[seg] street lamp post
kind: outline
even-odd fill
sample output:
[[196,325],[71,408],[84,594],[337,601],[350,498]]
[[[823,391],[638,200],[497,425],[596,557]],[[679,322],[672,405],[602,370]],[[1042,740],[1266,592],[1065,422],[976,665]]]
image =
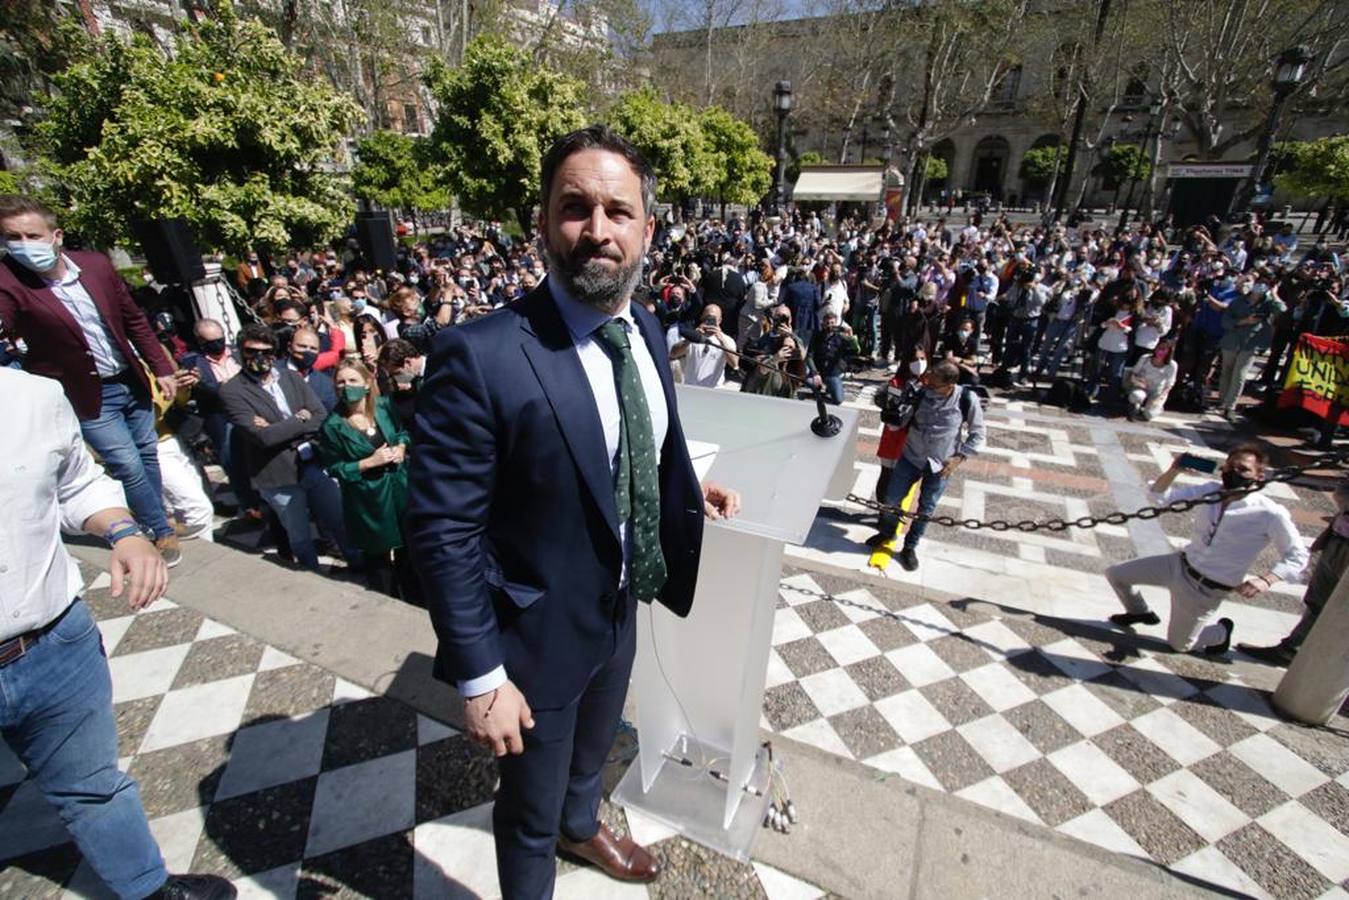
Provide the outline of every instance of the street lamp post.
[[786,121],[792,107],[793,96],[790,80],[779,80],[774,88],[774,107],[778,122],[775,188],[775,205],[777,214],[782,215],[786,200],[786,165],[787,143]]
[[1257,160],[1235,206],[1239,210],[1249,209],[1257,190],[1265,181],[1274,138],[1285,107],[1290,97],[1302,83],[1313,54],[1304,46],[1296,46],[1282,52],[1275,61],[1275,72],[1271,85],[1274,95],[1268,118],[1258,144]]
[[887,113],[884,117],[884,121],[882,133],[883,155],[882,163],[885,168],[889,168],[893,152],[891,116]]
[[[1145,123],[1139,145],[1139,163],[1146,161],[1150,167],[1147,150],[1152,131],[1163,106],[1161,97],[1154,97],[1151,101],[1149,107],[1149,116]],[[1134,194],[1139,178],[1138,165],[1135,166],[1131,176],[1129,188],[1121,213],[1118,227],[1122,229],[1127,226],[1132,207]],[[1152,175],[1149,169],[1149,177]]]

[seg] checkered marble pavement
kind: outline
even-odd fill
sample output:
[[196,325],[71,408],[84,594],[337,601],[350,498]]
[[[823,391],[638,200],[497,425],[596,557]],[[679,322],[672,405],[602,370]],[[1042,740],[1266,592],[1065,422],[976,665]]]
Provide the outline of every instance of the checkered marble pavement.
[[[170,871],[214,872],[235,880],[242,897],[490,897],[499,895],[491,830],[491,800],[496,778],[495,762],[465,737],[393,699],[377,695],[166,599],[133,616],[108,594],[102,574],[84,596],[99,622],[112,674],[122,768],[136,778],[147,814]],[[615,883],[595,871],[559,862],[558,898],[766,897],[775,900],[822,897],[825,892],[764,864],[743,865],[684,841],[659,825],[605,803],[602,815],[612,828],[633,834],[660,858],[666,871],[652,888]],[[81,859],[56,816],[0,741],[0,897],[103,897],[107,892]],[[606,774],[610,788],[626,766],[620,752]]]
[[[964,519],[1068,519],[1138,508],[1151,502],[1145,488],[1182,451],[1220,458],[1226,448],[1249,437],[1218,418],[1168,413],[1146,424],[1073,413],[1034,402],[1032,391],[996,392],[984,404],[989,443],[955,472],[937,511]],[[919,550],[920,570],[906,573],[896,562],[880,572],[869,567],[870,550],[862,542],[875,532],[876,517],[851,502],[825,502],[804,545],[787,548],[787,559],[812,567],[879,575],[889,581],[959,596],[994,598],[1029,612],[1066,618],[1103,619],[1120,608],[1104,579],[1105,568],[1117,561],[1174,550],[1188,543],[1192,518],[1184,514],[1054,534],[930,527]],[[1272,643],[1288,632],[1300,612],[1303,584],[1282,584],[1250,601],[1233,596],[1219,613],[1235,619],[1237,642]],[[861,411],[852,493],[872,497],[880,470],[874,454],[882,429],[871,398],[879,383],[869,376],[848,380],[845,404]],[[1320,532],[1333,506],[1325,489],[1281,483],[1267,486],[1266,494],[1289,508],[1307,544]],[[1256,565],[1271,565],[1275,551],[1268,547]],[[1197,482],[1198,476],[1182,474],[1177,483]]]
[[979,601],[932,602],[895,587],[860,588],[849,579],[796,571],[782,582],[774,629],[762,726],[796,740],[1065,834],[1257,897],[1345,896],[1349,885],[1349,719],[1342,714],[1325,730],[1283,723],[1269,706],[1268,693],[1251,687],[1221,662],[1162,651],[1161,642],[1043,616],[1022,614]]

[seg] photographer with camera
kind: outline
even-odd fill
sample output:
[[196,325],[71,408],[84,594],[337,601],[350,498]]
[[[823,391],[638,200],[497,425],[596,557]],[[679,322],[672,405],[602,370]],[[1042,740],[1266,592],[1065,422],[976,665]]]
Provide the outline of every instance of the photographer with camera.
[[741,387],[742,392],[787,398],[794,397],[796,385],[804,381],[804,353],[792,326],[792,313],[785,303],[771,309],[763,324],[764,332],[749,342],[744,351],[746,357],[756,362],[749,366]]
[[1224,330],[1219,346],[1221,357],[1219,396],[1222,416],[1230,421],[1234,418],[1237,403],[1250,376],[1256,354],[1269,348],[1272,334],[1272,319],[1287,308],[1279,296],[1277,283],[1266,274],[1258,277],[1244,274],[1237,281],[1237,295],[1223,313],[1222,322]]
[[666,332],[671,362],[680,362],[678,380],[687,385],[716,388],[724,381],[724,374],[728,363],[734,367],[738,361],[735,340],[721,330],[722,310],[718,304],[710,302],[704,305],[697,328],[675,325]]
[[[952,474],[968,456],[978,453],[985,444],[985,429],[981,402],[971,389],[959,385],[959,370],[954,363],[943,361],[925,371],[923,389],[914,397],[901,417],[892,418],[892,423],[907,430],[902,453],[881,499],[887,506],[896,506],[916,483],[920,483],[918,512],[926,517],[933,514]],[[926,521],[910,522],[898,559],[906,572],[918,569],[916,548],[926,529]],[[900,523],[898,516],[888,512],[882,515],[877,534],[865,541],[869,546],[877,547],[894,537]]]
[[860,354],[860,345],[850,326],[840,321],[839,315],[827,307],[823,313],[821,330],[813,335],[806,359],[810,383],[823,388],[828,402],[835,405],[841,404],[844,397],[843,376],[847,369],[847,360]]

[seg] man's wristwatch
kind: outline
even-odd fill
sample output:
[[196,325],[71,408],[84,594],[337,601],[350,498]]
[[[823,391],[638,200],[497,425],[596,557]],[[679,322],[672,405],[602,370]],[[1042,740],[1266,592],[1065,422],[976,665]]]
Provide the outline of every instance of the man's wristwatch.
[[104,534],[104,538],[107,543],[111,547],[121,540],[131,536],[139,536],[143,534],[141,526],[132,519],[121,519],[112,523]]

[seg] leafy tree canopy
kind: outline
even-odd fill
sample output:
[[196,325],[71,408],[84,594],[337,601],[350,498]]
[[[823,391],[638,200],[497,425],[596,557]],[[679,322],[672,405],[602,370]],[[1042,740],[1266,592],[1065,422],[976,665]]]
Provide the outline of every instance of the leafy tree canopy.
[[427,140],[391,131],[383,130],[374,132],[359,141],[356,147],[357,162],[352,171],[352,186],[356,195],[385,207],[410,211],[427,211],[447,208],[450,195],[443,185],[443,174],[430,158]]
[[937,156],[929,155],[926,161],[926,179],[929,183],[945,181],[949,174],[949,167],[945,158]]
[[203,246],[238,252],[251,245],[274,247],[320,242],[338,234],[351,217],[351,203],[341,178],[329,171],[341,139],[361,119],[357,105],[322,81],[304,75],[300,62],[260,21],[239,19],[230,2],[220,2],[211,17],[197,24],[183,23],[168,53],[140,34],[128,40],[111,33],[89,41],[75,63],[55,77],[57,91],[37,132],[45,169],[58,180],[67,206],[65,223],[101,246],[126,241],[133,221],[144,218],[183,217],[191,221]]
[[1057,168],[1061,166],[1066,154],[1064,148],[1057,146],[1034,147],[1025,153],[1020,168],[1020,176],[1032,185],[1047,185],[1053,178]]
[[772,187],[774,160],[760,148],[758,136],[748,122],[739,119],[723,108],[714,106],[704,110],[698,122],[703,133],[706,150],[712,157],[712,177],[709,185],[710,193],[724,202],[747,205],[757,203]]
[[671,201],[713,191],[718,178],[715,159],[708,147],[698,112],[686,104],[666,102],[659,97],[654,88],[647,86],[622,96],[608,113],[609,125],[638,147],[656,172],[660,200]]
[[1116,143],[1110,149],[1100,171],[1106,177],[1118,182],[1123,182],[1135,179],[1146,179],[1150,172],[1151,164],[1147,156],[1137,145]]
[[1275,158],[1279,173],[1274,178],[1276,187],[1302,197],[1319,198],[1330,197],[1340,201],[1349,200],[1349,135],[1338,135],[1310,141],[1287,142],[1276,145]]
[[582,84],[539,63],[497,36],[483,35],[470,42],[463,64],[455,69],[434,58],[424,79],[439,108],[428,148],[430,158],[444,169],[446,186],[469,208],[502,219],[512,210],[523,229],[531,228],[531,213],[539,198],[539,175],[542,156],[557,138],[585,124]]

